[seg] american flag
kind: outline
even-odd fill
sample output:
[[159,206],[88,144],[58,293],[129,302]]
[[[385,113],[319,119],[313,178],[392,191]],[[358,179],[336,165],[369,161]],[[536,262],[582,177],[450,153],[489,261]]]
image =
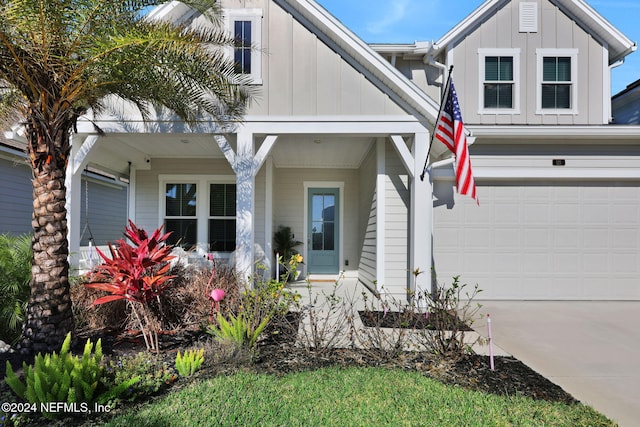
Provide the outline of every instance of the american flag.
[[472,172],[471,161],[468,148],[466,135],[457,96],[452,78],[450,78],[445,99],[445,104],[436,122],[435,131],[435,137],[447,147],[455,156],[455,173],[457,190],[459,194],[468,195],[479,203],[476,193],[476,186]]

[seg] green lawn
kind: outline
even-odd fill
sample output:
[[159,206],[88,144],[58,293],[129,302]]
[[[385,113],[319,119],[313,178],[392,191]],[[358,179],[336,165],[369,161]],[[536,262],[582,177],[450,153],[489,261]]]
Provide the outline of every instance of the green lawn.
[[112,419],[109,426],[278,426],[534,426],[615,426],[612,422],[589,407],[545,402],[514,396],[505,397],[464,390],[458,387],[446,386],[417,373],[379,368],[332,368],[277,376],[249,373],[241,373],[199,381],[151,402],[136,410]]

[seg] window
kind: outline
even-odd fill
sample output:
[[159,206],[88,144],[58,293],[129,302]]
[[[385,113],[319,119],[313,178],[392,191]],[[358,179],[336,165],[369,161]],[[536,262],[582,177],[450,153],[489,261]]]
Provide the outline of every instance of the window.
[[571,108],[571,57],[543,57],[542,109],[554,108],[552,109]]
[[519,49],[480,49],[480,66],[481,70],[480,77],[480,104],[479,108],[480,114],[519,114]]
[[509,109],[513,108],[513,87],[514,83],[513,76],[513,57],[506,57],[490,56],[485,58],[485,72],[484,95],[484,108],[504,108]]
[[576,77],[577,65],[577,50],[538,50],[538,113],[577,113],[577,81]]
[[219,175],[159,175],[161,200],[160,213],[162,222],[167,232],[173,232],[167,242],[177,244],[187,250],[199,249],[208,252],[220,253],[223,258],[236,249],[236,185],[234,176]]
[[166,232],[173,232],[167,241],[171,244],[176,244],[188,249],[192,248],[197,242],[197,185],[194,183],[169,183],[165,185],[165,205],[164,226]]
[[226,9],[227,28],[235,41],[235,46],[230,54],[232,55],[235,65],[235,72],[251,76],[254,84],[262,84],[261,65],[261,33],[262,13],[262,9]]
[[235,250],[236,242],[236,184],[210,184],[209,232],[209,236],[208,240],[209,246],[209,251],[222,252],[230,252]]
[[235,72],[241,74],[251,74],[251,51],[252,47],[251,28],[251,21],[234,21],[234,37],[236,44],[234,50],[234,54]]

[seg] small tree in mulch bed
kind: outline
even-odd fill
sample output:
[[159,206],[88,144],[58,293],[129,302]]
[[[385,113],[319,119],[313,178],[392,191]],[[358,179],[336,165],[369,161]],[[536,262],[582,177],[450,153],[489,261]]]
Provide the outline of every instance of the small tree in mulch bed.
[[159,297],[168,285],[173,276],[169,274],[172,246],[164,243],[171,233],[161,234],[162,227],[156,229],[150,237],[145,230],[137,228],[133,222],[129,221],[129,225],[125,230],[125,235],[134,245],[129,244],[123,238],[117,242],[117,250],[109,243],[110,257],[97,250],[104,262],[93,270],[90,282],[85,287],[106,291],[112,294],[96,299],[93,304],[97,305],[118,300],[126,300],[129,304],[139,325],[148,350],[158,351],[158,327],[149,314],[148,304],[154,299]]

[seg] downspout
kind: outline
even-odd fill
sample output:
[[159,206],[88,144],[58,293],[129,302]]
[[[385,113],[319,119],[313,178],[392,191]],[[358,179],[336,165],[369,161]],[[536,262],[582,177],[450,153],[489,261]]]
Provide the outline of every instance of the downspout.
[[[609,65],[609,90],[611,93],[612,70],[624,64],[625,63],[625,59],[623,58]],[[609,117],[607,122],[611,124],[614,123],[612,100],[613,95],[614,94],[610,93],[608,105],[608,115]]]

